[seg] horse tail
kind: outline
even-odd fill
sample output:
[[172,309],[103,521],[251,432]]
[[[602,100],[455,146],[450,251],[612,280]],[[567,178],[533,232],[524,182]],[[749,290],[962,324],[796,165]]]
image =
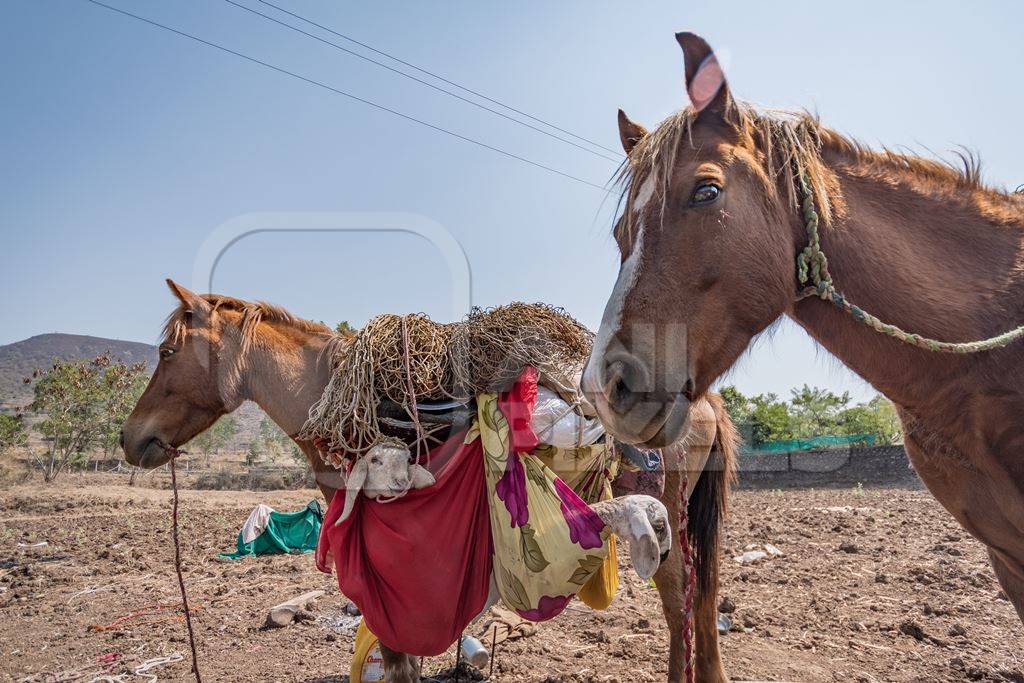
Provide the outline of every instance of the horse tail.
[[719,558],[723,526],[726,516],[730,488],[736,479],[737,456],[740,440],[738,432],[729,416],[722,398],[718,394],[710,393],[705,397],[713,409],[716,423],[715,436],[706,464],[689,499],[687,532],[694,551],[694,564],[698,581],[697,590],[703,595],[713,595],[717,589]]

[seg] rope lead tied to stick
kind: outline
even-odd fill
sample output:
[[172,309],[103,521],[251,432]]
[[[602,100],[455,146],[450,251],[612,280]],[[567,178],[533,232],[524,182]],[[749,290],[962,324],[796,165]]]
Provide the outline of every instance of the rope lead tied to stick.
[[170,457],[169,464],[171,476],[173,497],[172,508],[172,537],[174,548],[174,559],[175,567],[189,639],[192,659],[192,667],[191,671],[197,683],[202,681],[198,663],[198,658],[193,627],[182,568],[178,526],[179,496],[176,475],[175,460],[186,452],[165,444],[160,444],[163,449]]

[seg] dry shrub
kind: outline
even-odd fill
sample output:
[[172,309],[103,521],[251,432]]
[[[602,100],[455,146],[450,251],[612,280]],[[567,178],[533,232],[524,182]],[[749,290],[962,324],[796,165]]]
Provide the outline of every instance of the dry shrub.
[[248,470],[231,470],[226,468],[201,474],[195,481],[193,488],[201,490],[235,490],[268,491],[315,487],[315,480],[312,471],[308,468],[271,469],[263,468],[252,468]]

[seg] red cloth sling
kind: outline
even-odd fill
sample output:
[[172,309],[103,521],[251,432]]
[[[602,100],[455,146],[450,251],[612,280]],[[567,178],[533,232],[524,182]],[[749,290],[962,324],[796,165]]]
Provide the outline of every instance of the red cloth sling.
[[344,489],[337,490],[326,513],[316,554],[318,568],[330,574],[332,559],[342,593],[358,606],[370,630],[390,649],[414,655],[431,656],[443,653],[459,636],[467,624],[481,612],[488,594],[491,568],[491,543],[480,440],[464,446],[461,432],[431,452],[431,461],[444,462],[436,474],[436,486],[411,491],[396,501],[383,504],[360,497],[350,517],[339,526],[334,526],[342,510],[346,493]]
[[[400,499],[384,504],[360,496],[349,518],[339,526],[334,526],[343,508],[346,490],[337,490],[326,512],[316,553],[317,567],[324,572],[336,571],[340,590],[360,608],[367,625],[383,644],[396,651],[423,657],[444,653],[483,608],[489,592],[492,546],[482,450],[479,439],[464,445],[465,432],[459,432],[430,452],[431,470],[435,472],[436,484],[426,489],[412,490]],[[512,389],[500,396],[500,405],[509,422],[512,452],[528,452],[537,447],[537,438],[529,424],[536,398],[537,371],[528,367]]]

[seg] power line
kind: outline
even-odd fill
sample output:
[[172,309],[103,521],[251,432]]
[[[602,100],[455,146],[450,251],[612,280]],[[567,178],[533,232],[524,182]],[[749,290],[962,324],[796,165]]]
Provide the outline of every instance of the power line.
[[620,151],[610,148],[548,122],[451,80],[374,47],[288,10],[266,0],[256,0],[259,2],[350,42],[452,86],[532,120],[569,136],[616,155],[616,161],[620,160],[623,155]]
[[[617,163],[621,160],[621,154],[617,157],[612,157],[579,144],[502,112],[460,95],[455,92],[439,86],[349,49],[254,9],[233,0],[223,0],[227,3],[341,51],[387,70],[466,103],[491,113],[586,152],[607,160]],[[280,10],[290,14],[286,10]]]
[[319,81],[301,75],[188,33],[96,0],[85,0],[92,4],[134,19],[246,60],[285,75],[289,76],[396,116],[494,152],[552,173],[595,188],[607,193],[608,191],[605,187],[483,142],[430,123],[377,103],[336,88]]

